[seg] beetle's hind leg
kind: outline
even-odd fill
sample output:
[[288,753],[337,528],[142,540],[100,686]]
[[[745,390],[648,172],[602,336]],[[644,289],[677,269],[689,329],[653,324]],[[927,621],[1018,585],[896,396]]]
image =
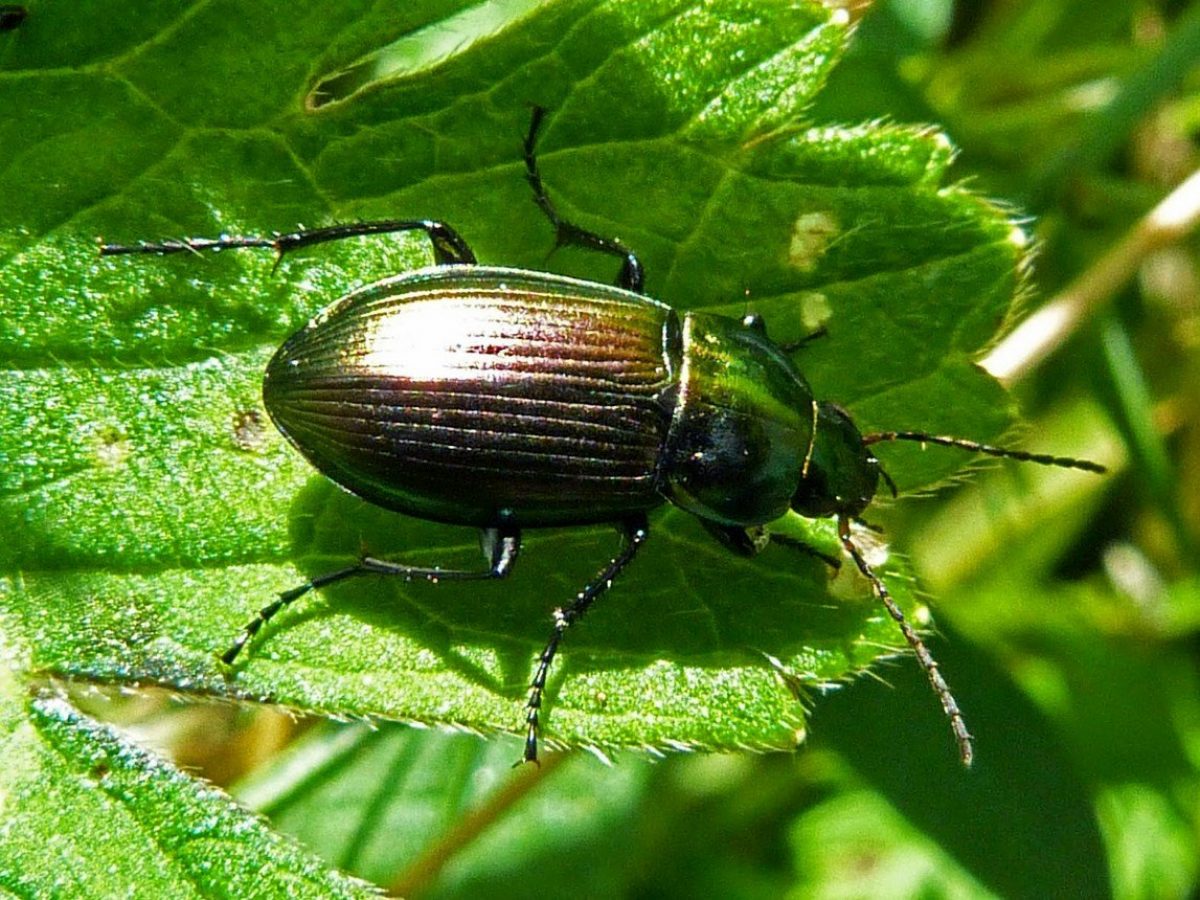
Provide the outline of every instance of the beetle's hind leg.
[[365,556],[356,564],[315,578],[297,587],[280,594],[277,599],[259,611],[220,658],[227,665],[232,665],[244,646],[279,612],[296,600],[310,592],[353,577],[375,574],[427,580],[431,582],[480,580],[504,578],[511,572],[520,550],[520,533],[515,529],[491,529],[483,530],[483,543],[490,560],[488,570],[461,570],[401,565]]
[[163,255],[184,252],[216,251],[234,249],[273,249],[280,259],[288,252],[302,247],[349,238],[414,230],[424,231],[432,243],[435,260],[439,264],[475,264],[477,260],[473,251],[457,231],[443,222],[431,220],[380,220],[338,225],[264,237],[250,237],[190,238],[157,242],[141,242],[131,245],[100,243],[100,256],[137,254],[141,253]]
[[555,228],[556,246],[577,245],[621,258],[623,262],[617,281],[618,286],[637,293],[644,293],[644,271],[640,261],[634,252],[616,239],[606,238],[563,219],[550,199],[541,177],[536,158],[536,148],[537,136],[545,116],[545,109],[536,105],[532,112],[530,127],[524,142],[524,158],[528,182],[533,191],[535,202]]
[[530,686],[526,718],[527,732],[522,762],[538,762],[537,748],[540,711],[549,669],[567,627],[582,618],[595,600],[610,587],[613,581],[634,558],[648,536],[648,521],[643,513],[621,523],[624,544],[621,550],[578,594],[569,606],[554,611],[554,630],[538,659],[538,664]]

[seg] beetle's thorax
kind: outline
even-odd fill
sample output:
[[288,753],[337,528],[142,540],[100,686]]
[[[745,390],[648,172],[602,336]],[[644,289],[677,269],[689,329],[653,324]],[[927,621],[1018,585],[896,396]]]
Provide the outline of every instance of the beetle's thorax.
[[684,316],[679,392],[665,447],[661,476],[662,490],[673,503],[703,518],[728,525],[746,526],[766,523],[788,512],[811,443],[814,418],[812,390],[783,351],[758,329],[736,320],[710,314],[692,313]]

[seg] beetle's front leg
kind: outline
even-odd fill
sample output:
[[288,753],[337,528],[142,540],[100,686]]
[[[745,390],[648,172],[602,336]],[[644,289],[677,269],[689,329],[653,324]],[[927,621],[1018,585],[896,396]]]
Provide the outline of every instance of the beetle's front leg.
[[432,582],[479,580],[503,578],[511,572],[520,550],[520,532],[515,528],[492,528],[483,530],[483,547],[489,558],[489,567],[485,570],[461,570],[403,565],[365,556],[356,564],[315,578],[280,595],[276,600],[259,611],[220,658],[227,665],[231,665],[244,647],[276,614],[296,600],[310,592],[353,577],[374,574],[404,577],[409,580],[422,579]]
[[841,567],[841,558],[824,553],[796,538],[769,531],[766,526],[729,526],[705,520],[701,522],[709,533],[728,549],[741,556],[754,557],[764,550],[772,541],[799,550],[820,560],[836,571]]
[[740,556],[751,558],[762,552],[770,542],[771,536],[764,526],[730,526],[704,519],[700,519],[702,525],[722,546]]
[[439,265],[461,264],[472,265],[477,261],[473,251],[457,231],[443,222],[431,220],[381,220],[330,226],[262,237],[247,237],[193,238],[155,242],[141,242],[131,245],[110,244],[100,241],[100,256],[142,254],[166,255],[183,252],[217,251],[239,249],[271,249],[277,254],[277,263],[287,252],[304,247],[345,239],[415,230],[424,231],[432,243],[435,260]]
[[549,668],[554,658],[566,628],[581,618],[597,598],[609,588],[614,580],[636,555],[648,536],[648,521],[643,513],[621,523],[625,546],[578,594],[569,606],[554,611],[554,630],[538,659],[538,664],[531,682],[526,714],[527,734],[522,762],[537,762],[537,745],[540,710]]

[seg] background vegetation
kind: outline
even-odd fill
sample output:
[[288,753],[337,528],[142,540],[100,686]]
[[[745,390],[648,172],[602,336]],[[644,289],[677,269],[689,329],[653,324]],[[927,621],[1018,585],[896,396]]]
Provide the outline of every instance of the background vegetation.
[[[354,4],[193,3],[177,7],[45,0],[0,41],[0,613],[1,886],[20,896],[361,895],[364,879],[400,894],[432,896],[1191,896],[1200,878],[1197,529],[1200,312],[1194,241],[1199,6],[1034,0],[1026,4],[877,3],[841,13],[779,3],[557,2]],[[272,258],[98,260],[94,241],[271,230],[394,214],[439,217],[458,225],[484,260],[611,277],[606,262],[551,250],[520,177],[519,141],[533,101],[553,110],[544,141],[546,180],[572,216],[639,247],[655,294],[679,307],[761,312],[780,341],[828,327],[800,361],[820,395],[845,403],[864,426],[926,428],[993,440],[1009,426],[1009,404],[977,361],[1015,390],[1026,422],[1007,441],[1106,462],[1107,479],[1023,466],[984,467],[932,494],[966,462],[954,453],[903,447],[884,458],[905,496],[870,511],[892,545],[888,579],[915,617],[936,610],[935,651],[979,741],[976,767],[963,772],[921,672],[904,656],[833,689],[899,640],[860,582],[778,547],[751,563],[729,558],[681,513],[656,514],[654,549],[570,638],[547,730],[574,750],[514,772],[524,682],[553,606],[577,589],[614,541],[606,529],[531,539],[517,579],[489,594],[366,583],[312,602],[273,630],[232,677],[212,657],[266,598],[360,551],[447,564],[475,559],[472,536],[383,514],[333,490],[281,442],[259,409],[257,378],[274,345],[349,287],[429,260],[420,239],[328,248],[273,266]],[[1038,331],[997,343],[1016,323],[1021,315],[1048,306]],[[801,678],[807,718],[764,654]],[[458,723],[492,735],[411,727],[390,720]],[[778,526],[827,542],[822,526],[791,520]]]

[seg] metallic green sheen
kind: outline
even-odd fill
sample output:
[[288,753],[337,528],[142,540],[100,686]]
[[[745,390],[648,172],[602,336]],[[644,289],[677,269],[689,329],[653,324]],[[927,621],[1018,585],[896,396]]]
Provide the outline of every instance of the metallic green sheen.
[[678,317],[669,307],[624,290],[546,273],[496,267],[447,265],[416,271],[371,284],[337,301],[284,343],[268,365],[263,386],[264,404],[278,428],[317,469],[346,489],[378,505],[428,519],[460,524],[533,526],[611,521],[662,503],[659,468],[676,398],[681,357]]
[[689,314],[682,329],[684,351],[679,400],[669,433],[665,473],[670,501],[705,519],[733,526],[763,525],[787,512],[811,451],[817,409],[810,386],[784,353],[759,329],[731,319],[705,314]]

